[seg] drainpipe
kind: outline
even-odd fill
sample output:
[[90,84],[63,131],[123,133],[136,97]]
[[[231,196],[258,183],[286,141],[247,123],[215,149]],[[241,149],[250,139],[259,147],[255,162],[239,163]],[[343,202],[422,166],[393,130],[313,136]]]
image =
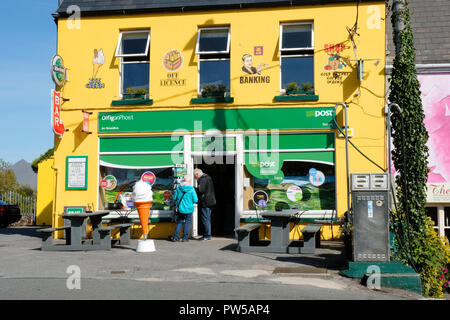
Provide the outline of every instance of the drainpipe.
[[[56,219],[56,208],[57,190],[57,185],[59,168],[53,164],[51,167],[55,172],[54,181],[54,197],[53,201],[52,218],[52,227],[57,227],[56,224],[57,220]],[[53,234],[56,236],[56,233]]]
[[402,53],[402,48],[399,37],[399,32],[403,30],[405,26],[403,20],[399,17],[399,13],[403,12],[404,6],[404,1],[402,0],[393,0],[393,13],[395,16],[395,21],[394,25],[395,37],[394,41],[395,41],[396,52],[396,56],[400,56]]
[[347,222],[349,222],[350,208],[350,193],[349,172],[349,166],[348,145],[348,131],[347,114],[347,110],[348,106],[344,103],[337,103],[334,108],[335,116],[336,118],[336,111],[338,107],[338,106],[342,106],[344,109],[345,132],[345,141],[346,147],[345,145],[346,153],[346,174],[347,194]]

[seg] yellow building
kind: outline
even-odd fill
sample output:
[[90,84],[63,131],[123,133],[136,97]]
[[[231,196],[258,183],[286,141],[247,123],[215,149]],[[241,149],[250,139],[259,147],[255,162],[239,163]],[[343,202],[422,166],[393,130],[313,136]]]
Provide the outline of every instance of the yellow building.
[[[106,219],[123,214],[138,220],[130,195],[132,183],[146,174],[155,177],[149,237],[168,237],[173,231],[171,194],[180,176],[193,174],[194,168],[200,168],[213,178],[217,202],[213,212],[213,235],[230,234],[237,225],[259,219],[263,210],[298,210],[303,223],[323,221],[322,238],[339,237],[338,219],[347,211],[347,179],[345,139],[337,133],[336,122],[343,128],[344,108],[340,103],[346,103],[350,141],[381,167],[386,168],[385,101],[384,91],[385,39],[385,1],[319,1],[317,5],[283,1],[231,1],[226,5],[212,3],[206,7],[196,6],[196,1],[147,1],[127,1],[127,5],[108,4],[104,1],[69,1],[65,0],[54,16],[57,26],[57,55],[53,69],[57,92],[61,93],[60,117],[65,129],[62,136],[55,134],[53,173],[54,178],[53,226],[64,224],[59,215],[70,207],[84,207],[88,210],[114,209]],[[349,172],[382,172],[351,146],[349,150]],[[196,209],[193,216],[192,235],[196,236],[202,232]],[[137,224],[132,236],[141,237],[140,229]],[[299,237],[298,229],[293,229],[292,236]]]

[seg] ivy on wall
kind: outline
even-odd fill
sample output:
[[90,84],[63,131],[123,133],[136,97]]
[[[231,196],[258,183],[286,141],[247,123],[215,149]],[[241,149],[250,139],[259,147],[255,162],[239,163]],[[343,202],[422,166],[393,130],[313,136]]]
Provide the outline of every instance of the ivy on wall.
[[[423,295],[442,298],[442,288],[444,283],[441,279],[442,268],[446,266],[446,251],[442,240],[438,237],[433,229],[433,224],[426,214],[426,185],[428,173],[428,148],[426,144],[428,140],[428,133],[424,124],[425,117],[421,99],[420,85],[415,64],[415,50],[413,42],[413,33],[410,22],[410,14],[407,1],[393,0],[391,20],[394,31],[393,37],[396,51],[389,88],[390,92],[389,97],[390,103],[397,103],[403,111],[392,108],[392,124],[394,149],[392,153],[393,162],[398,174],[396,178],[398,207],[393,220],[395,238],[397,247],[403,249],[396,252],[394,259],[399,260],[413,267],[421,275]],[[397,3],[401,6],[394,7]]]

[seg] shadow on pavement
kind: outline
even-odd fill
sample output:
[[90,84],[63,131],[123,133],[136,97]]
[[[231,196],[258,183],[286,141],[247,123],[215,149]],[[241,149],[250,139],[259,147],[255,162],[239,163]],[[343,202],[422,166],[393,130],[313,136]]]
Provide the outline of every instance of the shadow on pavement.
[[14,227],[0,228],[0,235],[19,235],[38,238],[41,238],[41,236],[37,231],[37,230],[43,228],[39,226],[21,226],[19,227]]

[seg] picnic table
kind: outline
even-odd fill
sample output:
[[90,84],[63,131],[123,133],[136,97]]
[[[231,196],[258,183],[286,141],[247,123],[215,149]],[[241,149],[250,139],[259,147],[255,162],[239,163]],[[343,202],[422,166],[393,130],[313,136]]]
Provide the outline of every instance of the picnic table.
[[266,211],[260,216],[270,222],[271,236],[270,242],[259,240],[259,229],[264,223],[254,223],[245,225],[235,229],[238,234],[238,251],[243,252],[259,252],[282,253],[314,253],[316,248],[320,242],[320,224],[309,224],[302,229],[303,241],[294,241],[289,238],[290,230],[290,223],[292,222],[296,224],[300,222],[300,217],[297,211]]
[[[41,249],[48,251],[69,251],[92,250],[106,250],[111,249],[111,231],[117,228],[120,230],[121,244],[129,244],[131,223],[126,223],[105,227],[102,226],[102,218],[111,212],[107,210],[102,210],[100,211],[84,213],[63,214],[59,215],[70,222],[70,226],[51,228],[47,228],[36,230],[43,234],[42,245]],[[53,241],[53,233],[58,230],[65,230],[66,244],[55,244]],[[89,219],[92,226],[92,239],[83,240],[83,223]]]

